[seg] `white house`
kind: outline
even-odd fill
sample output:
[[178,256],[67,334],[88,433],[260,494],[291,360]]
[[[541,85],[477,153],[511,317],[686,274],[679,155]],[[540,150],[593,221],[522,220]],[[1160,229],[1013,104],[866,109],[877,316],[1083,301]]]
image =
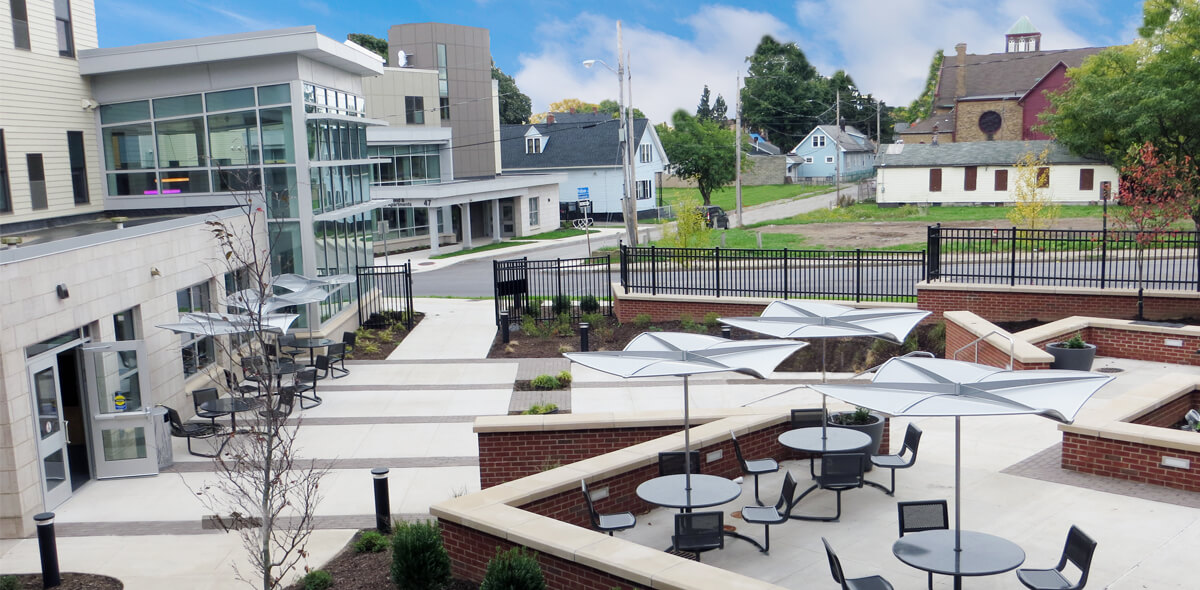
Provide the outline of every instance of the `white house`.
[[1025,153],[1039,154],[1048,147],[1046,166],[1039,171],[1040,184],[1055,202],[1067,204],[1085,204],[1099,202],[1102,183],[1111,183],[1112,195],[1117,195],[1119,175],[1115,168],[1100,161],[1073,154],[1063,146],[1048,140],[1032,141],[993,141],[938,144],[890,144],[883,147],[876,159],[877,183],[877,202],[881,207],[915,203],[964,204],[1012,204],[1015,200],[1014,190],[1018,171],[1015,164]]

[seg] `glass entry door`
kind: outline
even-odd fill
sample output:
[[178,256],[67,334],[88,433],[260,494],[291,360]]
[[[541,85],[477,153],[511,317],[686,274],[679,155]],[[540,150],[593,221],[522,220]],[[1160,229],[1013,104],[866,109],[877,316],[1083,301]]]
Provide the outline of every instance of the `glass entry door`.
[[500,205],[501,229],[501,236],[511,236],[515,234],[514,206],[511,201],[505,201]]
[[72,487],[69,478],[70,471],[68,462],[66,422],[63,417],[61,395],[56,358],[50,355],[43,360],[32,362],[28,366],[35,403],[35,413],[38,431],[37,445],[40,462],[46,510],[52,510],[72,495]]
[[91,426],[91,445],[96,477],[102,479],[107,478],[158,474],[158,468],[154,426],[151,420],[150,407],[146,402],[149,390],[148,370],[145,366],[144,340],[87,344],[83,347],[88,409]]

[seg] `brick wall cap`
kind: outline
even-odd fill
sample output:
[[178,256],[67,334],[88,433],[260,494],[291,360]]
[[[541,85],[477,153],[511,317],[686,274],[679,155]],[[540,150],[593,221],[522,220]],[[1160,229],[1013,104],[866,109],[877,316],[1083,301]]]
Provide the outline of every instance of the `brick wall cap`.
[[1200,389],[1200,375],[1174,373],[1163,376],[1143,386],[1122,394],[1105,405],[1086,407],[1073,424],[1059,424],[1058,429],[1063,432],[1200,453],[1200,435],[1179,430],[1133,423],[1129,421],[1156,409],[1180,396]]
[[699,588],[720,588],[725,590],[738,589],[736,590],[776,589],[781,588],[773,584],[702,563],[694,562],[677,557],[677,564],[655,576],[651,586],[657,590],[693,590]]
[[[633,412],[606,412],[536,415],[482,416],[476,418],[473,429],[476,433],[564,431],[571,430],[664,426],[683,426],[683,412],[681,407],[677,410],[668,410]],[[734,416],[764,416],[764,410],[759,408],[731,408],[727,409],[705,409],[692,411],[690,416],[693,426]],[[776,410],[766,410],[767,415],[774,415]]]
[[[674,294],[624,293],[624,287],[619,283],[612,283],[611,287],[615,299],[631,301],[652,301],[656,303],[670,302],[760,306],[764,307],[774,301],[781,299],[777,297],[744,297],[724,296],[719,298],[708,295],[688,295]],[[917,304],[913,302],[864,302],[834,301],[840,305],[858,308],[908,308],[917,309]],[[787,301],[794,302],[805,300],[793,298]],[[829,303],[826,300],[814,300]]]
[[[1024,364],[1039,363],[1048,363],[1053,361],[1053,356],[1047,352],[1030,343],[1029,338],[1013,335],[970,311],[947,311],[942,315],[947,322],[953,322],[978,338],[988,335],[983,341],[1000,351],[1007,354],[1010,348],[1010,341],[999,334],[1005,334],[1013,337],[1013,360]],[[961,360],[970,360],[974,351],[974,347],[969,347],[959,352],[957,358]]]
[[603,537],[602,541],[585,546],[576,551],[575,562],[625,579],[644,586],[651,587],[657,575],[677,565],[680,558],[660,550],[605,535],[601,533],[588,531],[595,535]]

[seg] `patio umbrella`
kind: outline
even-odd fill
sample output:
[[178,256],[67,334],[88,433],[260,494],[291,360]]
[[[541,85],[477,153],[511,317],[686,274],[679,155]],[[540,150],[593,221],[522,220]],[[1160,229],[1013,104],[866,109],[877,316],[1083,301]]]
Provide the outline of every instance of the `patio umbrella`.
[[[178,323],[158,325],[157,327],[177,332],[211,336],[235,334],[250,332],[257,330],[259,324],[253,316],[246,314],[225,314],[205,312],[195,312],[182,314]],[[261,315],[261,326],[265,330],[283,333],[287,331],[298,316],[297,314],[279,314],[270,313]]]
[[[758,317],[719,318],[720,322],[739,328],[780,338],[821,339],[822,382],[826,382],[826,338],[869,336],[897,344],[903,343],[910,331],[931,312],[921,310],[902,308],[880,308],[862,309],[824,302],[800,300],[796,301],[775,301],[768,305]],[[822,401],[823,414],[826,414],[826,400],[824,395]],[[823,420],[822,431],[823,439],[826,425]]]
[[810,387],[844,401],[895,416],[953,416],[955,420],[955,549],[960,549],[961,518],[961,416],[1035,414],[1063,423],[1070,423],[1084,403],[1098,390],[1113,379],[1109,376],[1090,372],[1063,370],[1012,370],[954,360],[918,357],[892,358],[879,367],[871,383],[848,385],[823,384]]
[[671,332],[645,332],[632,339],[622,351],[563,353],[571,361],[600,371],[626,378],[641,377],[677,376],[683,377],[685,430],[685,470],[686,490],[691,490],[691,469],[687,453],[690,449],[690,421],[688,387],[688,376],[695,374],[730,371],[746,374],[762,379],[787,357],[808,344],[787,340],[766,340],[736,341],[702,334]]
[[356,276],[351,274],[341,274],[318,277],[314,278],[292,273],[286,273],[272,278],[272,284],[293,292],[302,291],[314,287],[339,285],[352,283],[356,281]]

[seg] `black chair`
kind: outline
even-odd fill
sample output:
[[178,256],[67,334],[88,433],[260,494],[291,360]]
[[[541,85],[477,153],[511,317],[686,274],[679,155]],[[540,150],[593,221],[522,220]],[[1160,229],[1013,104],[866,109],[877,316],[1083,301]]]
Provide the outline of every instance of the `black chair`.
[[[1088,577],[1091,563],[1097,543],[1077,527],[1073,525],[1069,530],[1063,552],[1059,562],[1053,569],[1018,569],[1016,573],[1019,580],[1024,586],[1032,590],[1078,590],[1085,587]],[[1064,576],[1063,572],[1068,561],[1081,571],[1079,580],[1073,584]]]
[[843,590],[892,590],[893,586],[885,579],[879,575],[861,578],[847,579],[844,574],[840,560],[826,539],[822,537],[831,571],[834,580],[840,584]]
[[[930,530],[948,529],[949,525],[947,500],[931,500],[929,501],[921,501],[901,502],[897,503],[898,512],[899,536],[903,537],[906,533]],[[929,572],[928,579],[929,588],[932,590],[932,572]]]
[[233,371],[226,369],[222,369],[225,378],[226,384],[230,392],[243,396],[250,394],[257,394],[259,390],[258,381],[249,381],[254,385],[243,385],[239,383]]
[[267,373],[267,363],[264,357],[255,355],[243,357],[241,363],[244,379],[257,384],[260,388],[271,381],[271,377]]
[[[818,427],[822,427],[825,423],[827,417],[824,408],[805,408],[801,409],[791,409],[790,426],[793,430],[801,428]],[[815,457],[810,454],[810,473],[815,479]]]
[[[340,374],[334,374],[333,378],[338,378],[346,375],[350,372],[345,367],[346,343],[334,343],[327,347],[328,367],[326,370],[327,375],[330,369]],[[342,366],[338,367],[339,363]]]
[[331,367],[331,359],[326,355],[317,355],[314,362],[314,368],[321,373],[317,375],[317,379],[325,379],[330,375]]
[[[659,476],[685,474],[684,452],[660,452],[658,456]],[[690,459],[691,468],[690,470],[692,474],[700,473],[700,455],[699,451],[690,451],[688,455]]]
[[631,512],[627,512],[610,514],[599,514],[596,510],[585,480],[581,480],[581,489],[585,499],[591,523],[593,527],[601,531],[608,532],[609,536],[613,536],[614,531],[624,530],[634,527],[636,523],[636,518]]
[[733,444],[734,450],[742,470],[745,475],[753,475],[754,479],[755,495],[755,501],[760,506],[764,505],[760,498],[759,489],[759,474],[772,473],[779,471],[779,465],[774,459],[769,458],[745,460],[738,440],[733,431],[730,431],[731,440]]
[[215,458],[222,452],[229,439],[228,437],[224,438],[215,453],[207,454],[195,451],[191,445],[191,440],[210,438],[221,434],[221,430],[213,425],[198,423],[184,423],[174,408],[163,406],[166,410],[170,426],[170,431],[172,436],[186,439],[188,452],[193,455],[208,458]]
[[886,488],[881,484],[869,481],[865,482],[882,490],[889,495],[894,495],[896,470],[912,467],[915,463],[922,434],[922,430],[910,422],[907,427],[902,448],[899,453],[892,455],[875,455],[871,457],[871,463],[876,466],[891,469],[891,486]]
[[677,551],[694,553],[698,562],[700,552],[724,548],[724,531],[723,512],[719,511],[681,513],[675,515],[675,533],[672,537],[673,550]]
[[[317,393],[317,383],[318,379],[316,367],[307,367],[296,372],[294,383],[294,391],[296,396],[300,398],[300,405],[301,409],[307,409],[314,408],[320,405],[323,401]],[[306,400],[312,402],[312,405],[305,405]]]
[[818,516],[807,516],[797,515],[791,517],[806,520],[829,521],[839,521],[841,511],[841,493],[847,490],[863,487],[866,454],[857,453],[827,453],[821,456],[821,473],[815,477],[816,483],[798,497],[797,502],[813,491],[819,489],[834,491],[836,495],[837,511],[832,517]]
[[295,348],[297,339],[295,335],[291,334],[282,334],[278,339],[279,353],[288,357],[294,360],[295,356],[304,353],[304,349]]
[[204,388],[193,391],[192,395],[196,417],[208,419],[215,430],[221,428],[216,424],[215,419],[222,417],[229,416],[231,412],[211,411],[202,410],[201,406],[205,403],[219,399],[219,394],[216,388]]
[[354,352],[356,344],[356,332],[343,332],[342,338],[342,342],[345,346],[345,354],[351,354]]
[[283,421],[291,414],[294,408],[295,398],[295,389],[293,386],[281,387],[274,397],[276,398],[274,407],[265,409],[258,412],[260,416],[271,421]]
[[791,512],[796,503],[795,494],[797,483],[790,472],[785,472],[785,476],[779,499],[774,506],[751,506],[743,507],[741,511],[743,520],[748,523],[764,525],[764,544],[760,545],[752,539],[745,538],[758,547],[762,553],[769,553],[769,527],[774,524],[781,524],[789,520]]

